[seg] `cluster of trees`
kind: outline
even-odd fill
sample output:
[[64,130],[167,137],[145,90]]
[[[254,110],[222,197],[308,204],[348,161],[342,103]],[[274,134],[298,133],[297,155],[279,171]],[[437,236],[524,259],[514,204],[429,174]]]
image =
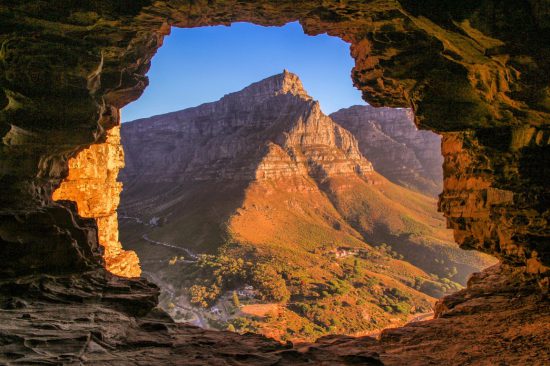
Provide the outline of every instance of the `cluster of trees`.
[[433,297],[440,297],[448,293],[456,291],[461,289],[463,287],[461,285],[446,278],[441,278],[434,274],[431,274],[432,280],[426,280],[419,277],[415,277],[414,282],[410,286]]
[[[279,272],[267,263],[254,263],[222,254],[218,255],[201,255],[196,263],[186,269],[188,272],[185,277],[194,283],[189,289],[190,299],[191,303],[204,307],[209,307],[224,293],[229,290],[235,289],[246,284],[251,284],[258,292],[259,298],[264,301],[287,302],[290,297],[290,293],[283,278]],[[232,299],[235,303],[235,294]]]
[[410,304],[411,300],[409,296],[396,288],[385,288],[382,295],[379,300],[379,306],[387,312],[392,312],[398,314],[409,314],[413,305]]
[[274,267],[266,263],[263,263],[252,266],[250,276],[250,281],[259,292],[261,299],[266,301],[287,302],[290,298],[290,293],[282,276]]
[[393,250],[392,246],[386,243],[382,243],[376,248],[380,251],[395,259],[403,260],[404,258],[404,256],[400,254]]
[[257,322],[251,319],[244,317],[238,317],[229,321],[227,326],[227,330],[234,332],[245,333],[249,332],[254,333],[258,331]]
[[[227,290],[233,288],[243,283],[247,276],[247,272],[246,268],[252,265],[240,258],[235,258],[224,255],[201,255],[196,263],[188,269],[193,273],[195,284],[189,288],[190,299],[191,303],[204,307],[208,307],[213,303]],[[193,278],[193,275],[187,277]]]
[[335,278],[328,281],[327,286],[328,286],[327,291],[329,294],[336,295],[345,295],[350,292],[353,288],[353,287],[349,282]]

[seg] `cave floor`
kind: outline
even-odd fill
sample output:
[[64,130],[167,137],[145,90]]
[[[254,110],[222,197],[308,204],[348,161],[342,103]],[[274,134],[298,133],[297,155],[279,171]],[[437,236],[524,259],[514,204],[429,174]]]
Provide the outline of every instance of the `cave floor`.
[[102,271],[66,276],[40,276],[0,282],[0,364],[175,365],[545,365],[550,358],[550,308],[548,300],[532,287],[537,285],[528,281],[515,281],[508,273],[505,277],[498,266],[474,276],[467,289],[443,299],[438,303],[438,318],[384,331],[379,341],[369,337],[328,336],[312,344],[281,344],[260,335],[210,331],[172,321],[163,311],[155,307],[158,289],[143,279],[130,280],[114,277]]

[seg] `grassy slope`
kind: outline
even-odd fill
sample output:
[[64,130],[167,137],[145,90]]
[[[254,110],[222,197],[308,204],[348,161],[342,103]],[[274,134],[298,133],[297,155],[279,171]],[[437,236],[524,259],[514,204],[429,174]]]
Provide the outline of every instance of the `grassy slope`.
[[[436,211],[436,200],[394,184],[375,172],[371,184],[358,178],[352,183],[349,178],[331,179],[322,186],[337,209],[348,222],[370,242],[375,244],[388,243],[394,251],[404,256],[406,260],[430,273],[434,273],[441,277],[447,277],[464,284],[469,273],[494,264],[494,259],[480,253],[461,250],[454,242],[451,230],[446,229],[444,216]],[[449,272],[454,266],[458,272],[450,277]]]
[[[311,339],[327,333],[361,334],[388,326],[405,322],[411,314],[428,311],[436,296],[443,294],[445,284],[429,273],[461,260],[477,270],[486,263],[483,258],[467,256],[461,258],[461,250],[452,243],[449,231],[444,228],[444,219],[435,210],[435,200],[393,184],[375,173],[370,180],[349,176],[332,178],[320,184],[307,176],[274,180],[253,181],[246,189],[238,185],[203,183],[186,184],[172,189],[158,185],[131,188],[143,198],[134,202],[126,200],[124,207],[148,221],[152,217],[164,217],[157,226],[143,226],[124,219],[121,223],[122,241],[129,247],[138,251],[145,269],[178,286],[183,285],[174,266],[166,267],[167,259],[182,253],[174,249],[152,246],[140,238],[144,232],[152,239],[171,243],[197,251],[214,253],[228,238],[239,244],[229,253],[236,257],[247,257],[259,261],[267,261],[284,276],[292,296],[290,304],[280,312],[254,323],[259,332],[282,339]],[[361,256],[335,259],[332,251],[339,247],[361,248]],[[396,259],[395,253],[377,247],[382,242],[390,244],[405,260]],[[433,263],[433,257],[444,260],[445,264]],[[360,273],[355,273],[354,266],[360,267]],[[455,289],[451,283],[446,290]]]
[[[368,243],[379,244],[377,228],[384,227],[396,243],[402,234],[406,234],[406,240],[401,240],[403,252],[419,250],[424,256],[423,247],[429,248],[437,257],[447,260],[461,250],[451,243],[450,232],[444,228],[444,218],[436,212],[435,200],[400,187],[375,174],[373,178],[374,184],[355,176],[332,178],[320,185],[322,189],[310,178],[258,181],[254,182],[247,188],[243,204],[230,219],[228,228],[233,240],[241,244],[243,250],[233,252],[236,257],[252,252],[256,258],[270,258],[271,263],[282,273],[291,273],[288,283],[299,281],[307,284],[307,290],[290,287],[293,297],[289,308],[294,314],[285,311],[257,324],[264,333],[275,336],[270,330],[285,327],[293,339],[310,333],[316,335],[343,332],[349,334],[360,333],[406,321],[409,311],[400,312],[391,307],[400,302],[411,308],[410,313],[427,311],[434,299],[425,293],[443,295],[442,282],[419,267],[405,261],[396,259],[390,254]],[[330,252],[339,247],[361,248],[363,254],[357,260],[362,272],[358,275],[353,273],[356,256],[336,260]],[[334,280],[344,281],[345,294],[331,293],[326,284]],[[409,299],[401,301],[385,295],[394,289]],[[438,254],[440,248],[449,248],[449,254]],[[304,321],[311,321],[310,326],[304,326]],[[301,315],[298,322],[295,314]],[[447,290],[457,290],[452,286]]]
[[[178,185],[168,184],[164,185],[159,183],[134,187],[126,193],[129,197],[123,197],[124,207],[123,205],[120,212],[127,212],[131,216],[138,216],[148,223],[151,218],[158,217],[162,218],[157,225],[146,229],[149,238],[187,248],[200,253],[215,253],[226,237],[226,229],[225,225],[237,207],[241,206],[246,183],[219,184],[211,182],[191,182]],[[128,220],[121,220],[121,232],[131,232]],[[126,235],[130,240],[139,241],[135,233]]]

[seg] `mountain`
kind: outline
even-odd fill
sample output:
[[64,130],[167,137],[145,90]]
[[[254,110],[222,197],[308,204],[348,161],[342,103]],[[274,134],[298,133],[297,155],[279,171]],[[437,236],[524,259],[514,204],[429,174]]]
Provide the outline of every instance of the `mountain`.
[[440,136],[429,131],[422,131],[417,129],[414,123],[414,117],[411,109],[385,108],[376,108],[368,106],[354,106],[340,110],[330,115],[334,121],[348,130],[357,138],[361,153],[368,157],[376,170],[393,182],[431,196],[437,196],[442,190],[443,175],[442,170],[443,158],[441,152],[441,140]]
[[[319,104],[309,96],[296,75],[285,71],[226,96],[214,103],[123,124],[121,134],[127,164],[120,177],[124,184],[119,218],[122,243],[139,254],[144,272],[165,290],[164,304],[174,317],[211,327],[255,330],[280,339],[306,339],[329,333],[359,334],[403,322],[429,311],[435,296],[460,287],[468,274],[487,265],[490,261],[481,255],[462,251],[454,244],[441,215],[437,213],[435,199],[393,183],[378,173],[364,154],[353,134],[322,113]],[[198,306],[211,307],[213,313],[197,310]]]

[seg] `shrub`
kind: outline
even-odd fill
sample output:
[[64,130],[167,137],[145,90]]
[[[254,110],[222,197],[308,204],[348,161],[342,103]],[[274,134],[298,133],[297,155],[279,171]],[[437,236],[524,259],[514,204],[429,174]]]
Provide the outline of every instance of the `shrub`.
[[251,278],[252,282],[259,292],[262,300],[270,300],[278,302],[287,302],[290,298],[290,293],[280,273],[279,273],[272,267],[267,264],[259,264],[252,269]]
[[233,291],[232,296],[233,303],[236,308],[240,308],[241,305],[240,302],[238,295],[236,291]]
[[403,302],[400,302],[392,306],[393,309],[395,313],[409,314],[412,306],[407,303]]

